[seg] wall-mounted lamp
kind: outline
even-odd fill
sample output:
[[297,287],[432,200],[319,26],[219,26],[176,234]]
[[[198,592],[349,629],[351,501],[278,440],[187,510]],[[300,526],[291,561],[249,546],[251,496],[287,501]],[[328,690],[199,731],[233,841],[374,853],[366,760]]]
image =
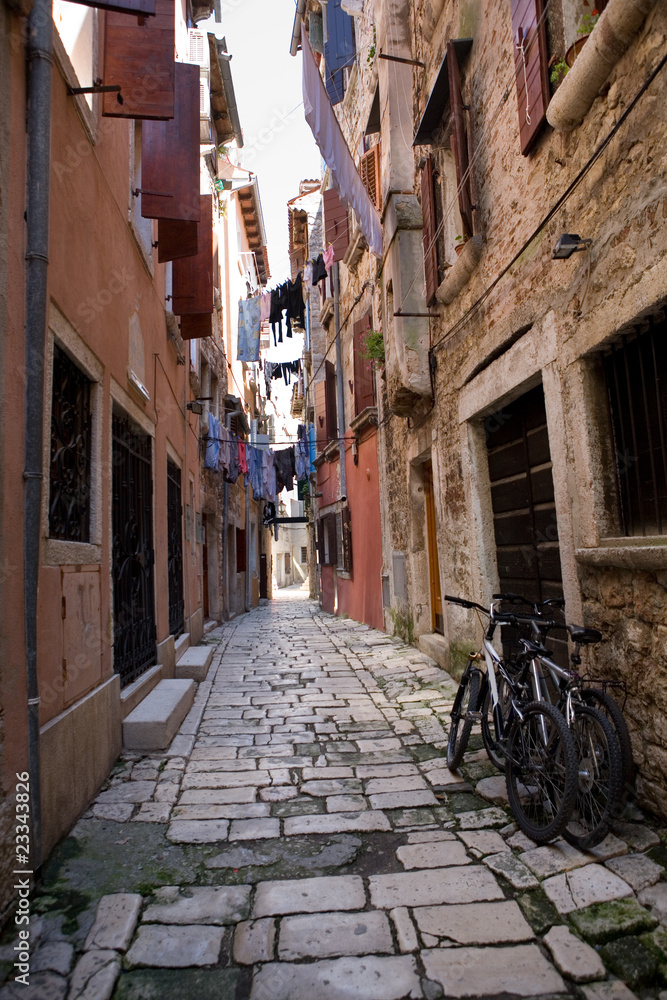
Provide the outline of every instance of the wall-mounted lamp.
[[573,253],[584,250],[589,248],[592,243],[592,239],[583,239],[577,234],[563,234],[558,240],[552,252],[552,259],[568,259]]
[[186,409],[197,415],[203,415],[203,404],[200,402],[195,400],[186,403]]

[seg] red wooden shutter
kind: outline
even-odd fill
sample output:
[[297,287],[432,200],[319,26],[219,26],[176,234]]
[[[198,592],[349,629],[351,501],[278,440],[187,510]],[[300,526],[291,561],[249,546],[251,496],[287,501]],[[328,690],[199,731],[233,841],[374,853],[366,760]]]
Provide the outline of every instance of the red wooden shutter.
[[319,453],[327,444],[326,430],[327,426],[326,421],[326,384],[325,379],[315,383],[314,389],[315,427],[315,436],[316,448]]
[[471,177],[469,168],[468,143],[464,114],[459,67],[454,42],[449,40],[447,47],[447,59],[453,130],[453,135],[451,144],[456,166],[459,205],[464,235],[473,236],[471,185]]
[[437,228],[433,182],[433,158],[429,155],[422,170],[421,179],[421,202],[423,221],[423,238],[424,260],[427,305],[431,305],[435,300],[435,295],[438,285],[438,270],[436,240],[436,232]]
[[326,247],[333,245],[335,253],[333,261],[338,261],[343,258],[349,244],[349,232],[348,213],[335,189],[331,188],[324,192],[323,199],[325,234]]
[[188,340],[209,337],[212,335],[212,313],[201,313],[199,314],[181,316],[181,326],[180,328],[182,340]]
[[201,217],[198,226],[198,255],[174,261],[172,285],[173,289],[173,312],[181,316],[213,312],[213,260],[212,237],[212,195],[201,195]]
[[158,259],[160,263],[196,255],[198,250],[198,222],[181,221],[165,219],[158,219]]
[[360,162],[360,173],[364,184],[375,207],[380,211],[382,207],[381,200],[380,169],[380,147],[378,143],[362,156]]
[[199,189],[200,185],[199,106],[200,71],[197,65],[177,63],[175,67],[174,86],[175,94],[173,119],[165,121],[148,121],[142,126],[141,203],[142,216],[149,218],[198,221],[200,216]]
[[103,116],[142,119],[171,119],[174,115],[174,72],[175,16],[174,0],[156,0],[156,15],[142,22],[123,14],[107,11],[105,17],[104,48],[104,85],[120,85],[122,104],[116,93],[103,93]]
[[71,1],[77,3],[87,6],[131,15],[146,16],[151,16],[155,14],[155,0],[115,0],[76,0]]
[[325,402],[326,408],[326,437],[328,442],[337,439],[338,435],[337,407],[336,402],[336,381],[335,366],[328,359],[325,363],[325,372],[326,394]]
[[349,505],[341,510],[342,532],[342,537],[343,569],[347,572],[353,574],[352,541],[351,516]]
[[370,313],[354,324],[353,330],[354,376],[355,414],[359,415],[364,409],[375,405],[375,384],[374,373],[371,361],[363,356],[364,346],[364,338],[367,331],[371,329]]
[[521,149],[523,155],[527,155],[533,147],[546,119],[546,111],[550,98],[546,25],[543,0],[511,0],[512,28],[516,77]]

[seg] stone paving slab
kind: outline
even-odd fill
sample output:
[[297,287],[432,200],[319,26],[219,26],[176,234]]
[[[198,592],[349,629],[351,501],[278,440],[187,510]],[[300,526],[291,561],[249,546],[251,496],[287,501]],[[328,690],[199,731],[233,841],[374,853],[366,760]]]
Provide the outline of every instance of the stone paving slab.
[[118,893],[101,897],[97,907],[94,923],[89,932],[84,945],[85,949],[108,949],[123,952],[127,949],[135,929],[142,904],[142,897],[138,894]]
[[250,886],[191,887],[184,889],[174,886],[168,886],[155,890],[152,901],[143,914],[143,923],[178,924],[198,924],[223,925],[237,922],[246,918],[249,910]]
[[290,961],[308,958],[322,958],[349,955],[378,954],[390,954],[394,951],[390,925],[386,915],[378,911],[355,913],[323,913],[315,921],[311,915],[287,916],[281,921],[277,957],[283,961]]
[[420,906],[449,903],[462,903],[505,898],[493,874],[484,867],[468,866],[463,867],[432,869],[393,874],[370,876],[369,883],[372,904],[378,908],[393,908],[397,906]]
[[263,966],[254,976],[250,1000],[340,1000],[400,1000],[405,997],[422,997],[414,958],[406,955],[385,957],[368,956],[363,958],[349,957],[305,964],[273,963]]
[[358,910],[364,908],[366,901],[362,878],[355,876],[339,876],[337,877],[319,877],[308,879],[261,882],[257,885],[252,917],[258,917],[297,913],[317,913],[340,910]]
[[414,918],[421,931],[436,937],[447,938],[461,945],[479,944],[480,945],[527,941],[534,938],[533,930],[525,919],[516,901],[504,901],[414,908]]
[[310,834],[326,834],[348,832],[361,832],[386,831],[391,829],[391,823],[382,811],[370,810],[365,812],[355,813],[346,812],[323,815],[307,815],[287,817],[284,821],[284,832],[286,836]]
[[128,966],[147,966],[161,968],[186,968],[194,966],[210,966],[218,964],[224,931],[223,927],[207,926],[167,926],[163,924],[145,924],[140,927],[138,934],[126,957]]
[[395,854],[405,869],[428,868],[438,868],[448,866],[466,865],[472,863],[467,854],[464,845],[455,841],[442,841],[436,842],[400,846]]
[[427,976],[442,985],[447,997],[496,997],[505,993],[522,997],[530,997],[559,992],[566,988],[562,978],[534,944],[502,948],[483,947],[479,948],[453,948],[422,951],[422,957]]

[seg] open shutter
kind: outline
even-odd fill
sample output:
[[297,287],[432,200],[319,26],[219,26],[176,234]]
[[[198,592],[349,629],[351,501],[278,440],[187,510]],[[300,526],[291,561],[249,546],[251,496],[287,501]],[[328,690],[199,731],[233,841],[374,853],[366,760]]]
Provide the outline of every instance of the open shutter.
[[375,207],[380,211],[382,210],[381,197],[380,172],[380,146],[378,143],[362,156],[360,162],[360,173],[364,184]]
[[335,366],[328,359],[325,363],[325,373],[326,395],[325,399],[326,413],[326,434],[327,442],[338,439],[338,427],[336,397],[336,381]]
[[433,163],[432,156],[428,155],[421,176],[421,202],[423,222],[423,241],[426,295],[427,305],[431,305],[435,300],[435,296],[438,285],[438,270],[436,240],[436,232],[437,228],[433,181]]
[[550,98],[546,25],[543,0],[511,0],[512,28],[516,77],[521,149],[523,155],[527,155],[533,147],[546,119],[546,111]]
[[158,219],[158,262],[162,263],[177,259],[196,255],[198,250],[198,222],[181,221],[166,219]]
[[173,312],[181,316],[197,314],[213,313],[213,259],[212,236],[212,195],[201,195],[200,199],[201,203],[201,217],[198,226],[198,255],[174,261],[172,282],[173,292]]
[[75,0],[71,1],[77,3],[87,6],[132,15],[137,15],[142,17],[155,15],[156,0],[115,0]]
[[326,416],[326,383],[324,379],[314,384],[315,432],[315,440],[317,452],[321,452],[328,442],[326,434],[327,429]]
[[370,313],[360,320],[354,323],[353,332],[355,409],[356,415],[360,414],[364,409],[375,405],[375,382],[372,362],[363,356],[365,334],[371,328]]
[[334,261],[340,261],[344,256],[349,244],[349,228],[348,213],[335,189],[331,188],[323,193],[324,220],[325,228],[325,243],[327,247],[331,244],[334,248]]
[[174,77],[175,13],[174,0],[156,0],[156,15],[144,21],[109,11],[105,14],[104,51],[104,85],[121,85],[120,95],[114,92],[103,94],[103,116],[142,119],[171,119],[174,115]]
[[465,124],[458,59],[454,42],[450,40],[447,46],[447,58],[453,131],[450,140],[456,166],[459,205],[463,229],[463,234],[470,237],[473,233],[471,186],[471,178],[469,166],[467,130]]
[[327,39],[324,43],[324,57],[326,66],[325,77],[326,89],[332,105],[339,103],[344,99],[344,68],[350,66],[354,60],[355,50],[355,38],[353,18],[341,9],[341,0],[328,0],[326,11],[327,25]]
[[328,535],[328,563],[337,567],[338,561],[337,528],[335,512],[325,515],[325,519]]
[[199,122],[198,116],[200,71],[197,65],[177,63],[175,67],[174,86],[175,91],[174,117],[166,121],[148,121],[142,128],[142,193],[141,206],[142,216],[149,218],[196,221],[200,219]]
[[201,313],[199,314],[181,316],[181,324],[180,329],[182,340],[200,339],[212,336],[212,313]]

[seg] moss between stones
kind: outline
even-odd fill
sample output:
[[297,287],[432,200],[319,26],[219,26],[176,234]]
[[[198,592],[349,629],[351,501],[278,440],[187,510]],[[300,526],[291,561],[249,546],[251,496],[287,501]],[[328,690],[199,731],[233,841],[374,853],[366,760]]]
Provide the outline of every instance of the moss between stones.
[[462,768],[463,773],[472,781],[477,781],[490,776],[497,776],[498,772],[494,765],[489,761],[479,761],[468,764],[464,764]]
[[282,818],[294,816],[319,814],[325,812],[325,805],[323,801],[308,798],[310,799],[295,799],[280,803],[274,803],[272,813],[274,815]]
[[535,890],[518,896],[517,901],[528,921],[537,935],[545,932],[551,927],[561,923],[561,918],[557,911],[542,889]]
[[613,901],[597,904],[570,914],[569,919],[577,931],[589,942],[595,944],[604,944],[622,936],[635,934],[652,930],[659,922],[634,899],[621,899]]
[[444,757],[443,752],[428,744],[417,744],[409,747],[409,751],[414,760],[418,762],[422,762],[439,757]]
[[448,672],[455,680],[460,681],[471,653],[475,649],[475,644],[473,640],[458,642],[450,642],[449,649],[450,660]]
[[656,984],[658,972],[658,963],[656,957],[647,950],[636,936],[630,936],[605,944],[600,950],[601,956],[608,967],[622,979],[633,987],[638,987]]
[[641,936],[640,941],[647,951],[652,954],[658,963],[659,972],[663,982],[667,982],[667,928],[661,926],[651,933],[645,934]]
[[448,793],[448,803],[453,813],[457,813],[481,810],[489,807],[489,803],[480,797],[472,793],[458,793],[456,794]]

